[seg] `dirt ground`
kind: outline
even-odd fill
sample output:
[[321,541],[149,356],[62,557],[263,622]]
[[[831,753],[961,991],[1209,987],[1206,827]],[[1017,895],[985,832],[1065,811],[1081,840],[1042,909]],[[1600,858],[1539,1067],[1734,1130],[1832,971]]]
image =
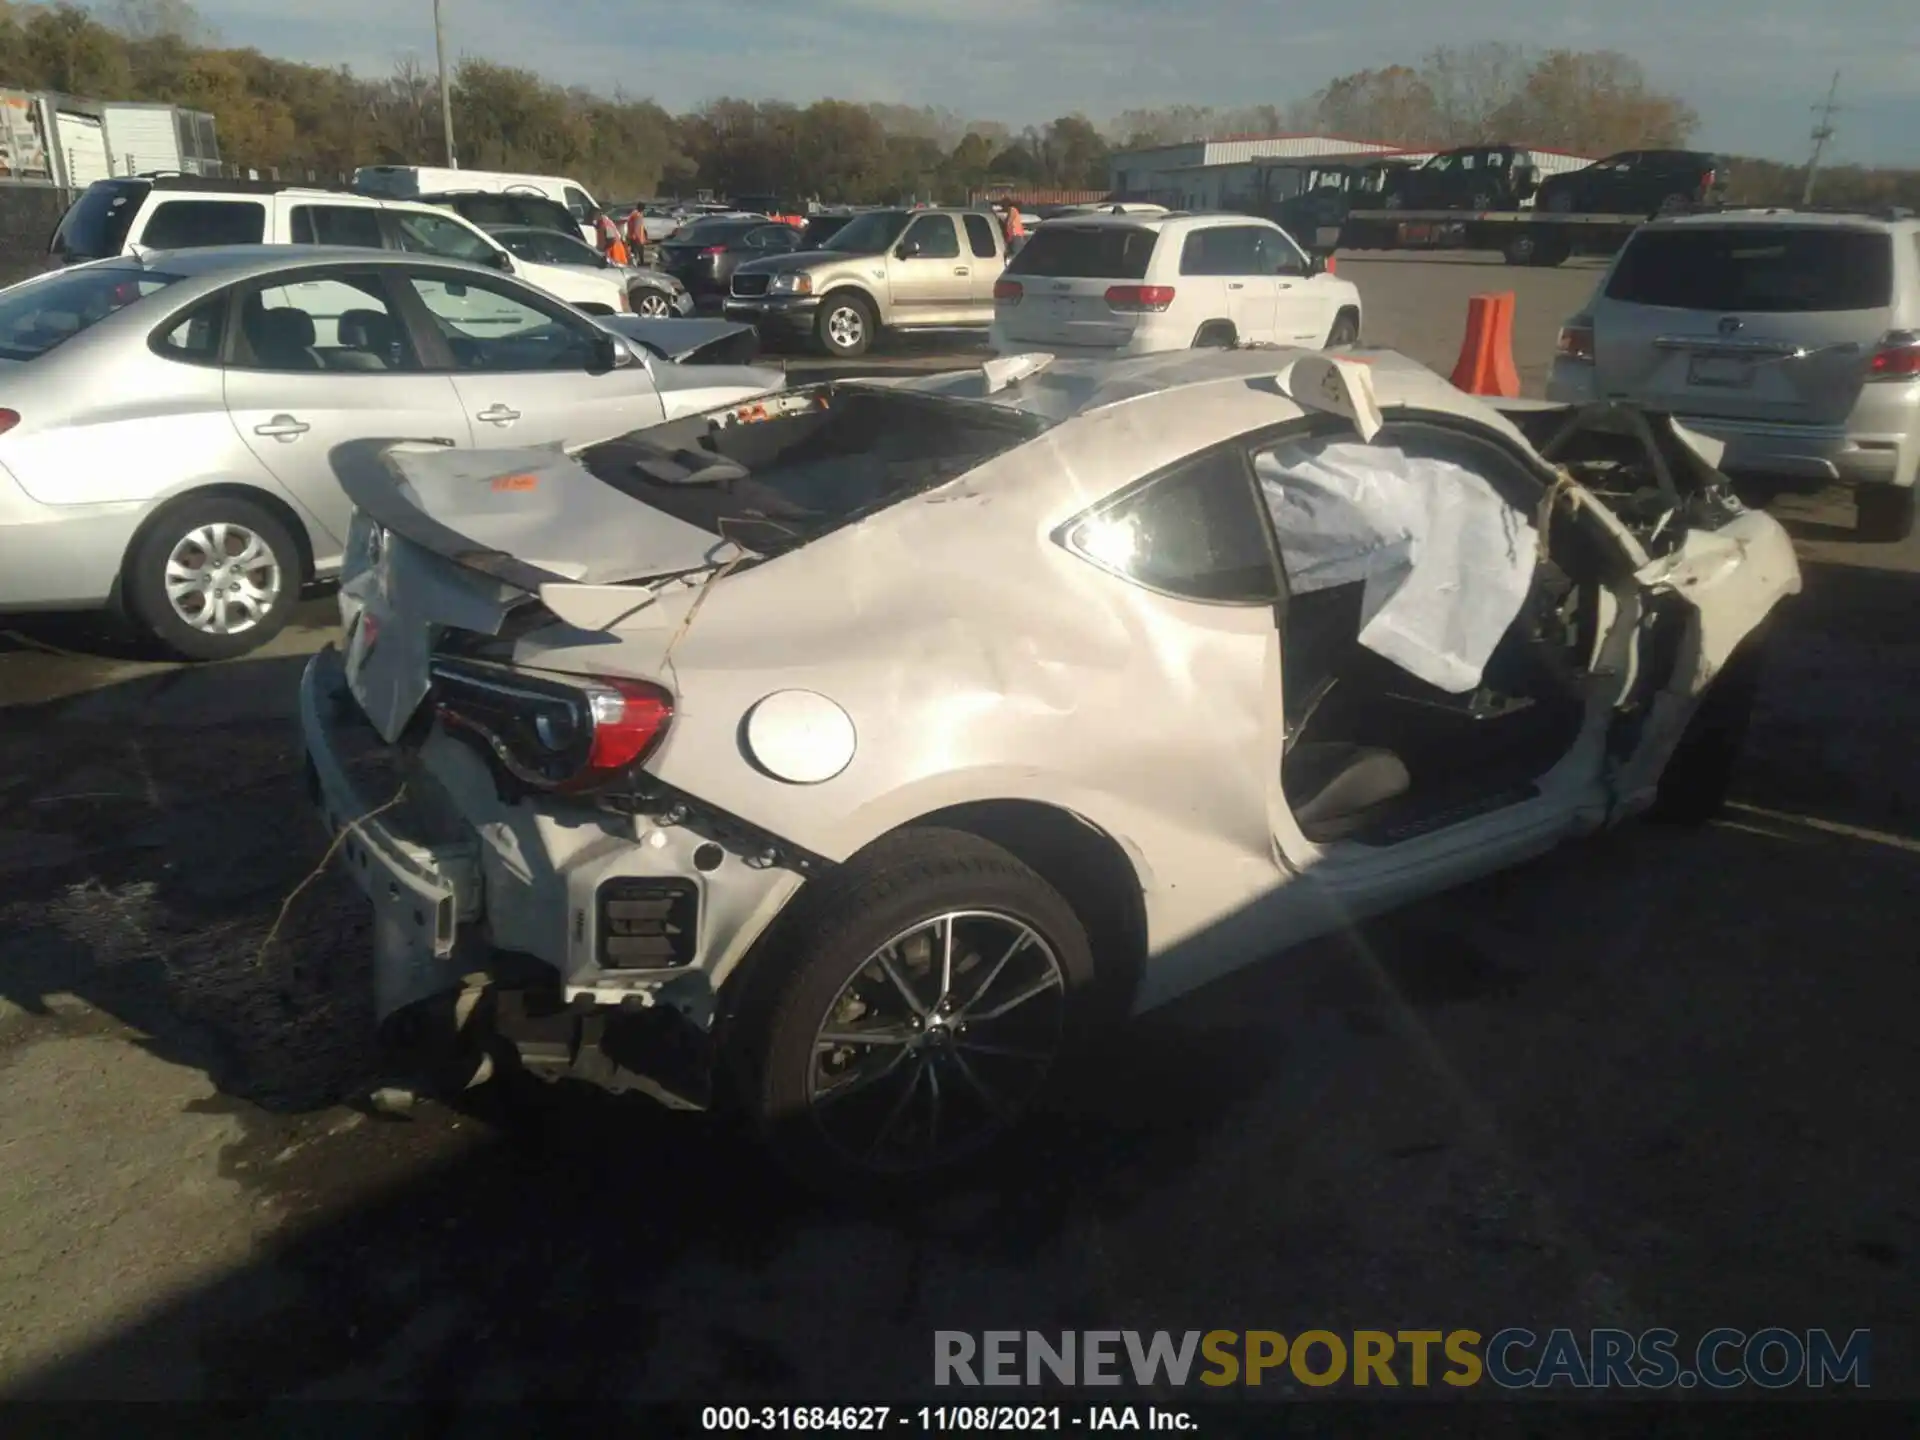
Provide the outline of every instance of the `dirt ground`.
[[[1240,974],[1138,1024],[998,1167],[936,1203],[909,1208],[830,1206],[792,1191],[721,1124],[569,1090],[480,1090],[465,1108],[370,1106],[365,908],[330,877],[282,908],[322,851],[297,780],[293,685],[333,614],[320,599],[266,656],[197,670],[142,665],[84,622],[21,624],[0,649],[0,1395],[105,1398],[891,1398],[927,1389],[934,1329],[1622,1326],[1873,1329],[1873,1392],[1920,1397],[1914,1282],[1920,1251],[1920,968],[1920,545],[1855,546],[1845,500],[1817,497],[1779,505],[1801,539],[1807,592],[1782,620],[1734,810],[1699,833],[1635,826]],[[1520,281],[1522,373],[1541,374],[1544,341],[1593,278],[1387,258],[1341,264],[1364,288],[1371,338],[1450,366],[1468,293]]]

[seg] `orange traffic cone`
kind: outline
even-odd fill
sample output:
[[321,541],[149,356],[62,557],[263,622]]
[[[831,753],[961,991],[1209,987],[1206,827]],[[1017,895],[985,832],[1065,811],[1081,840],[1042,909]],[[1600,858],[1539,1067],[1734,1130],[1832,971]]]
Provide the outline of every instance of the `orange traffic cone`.
[[1512,351],[1512,326],[1516,296],[1512,291],[1471,296],[1465,338],[1451,381],[1458,388],[1469,394],[1503,397],[1518,397],[1520,388]]

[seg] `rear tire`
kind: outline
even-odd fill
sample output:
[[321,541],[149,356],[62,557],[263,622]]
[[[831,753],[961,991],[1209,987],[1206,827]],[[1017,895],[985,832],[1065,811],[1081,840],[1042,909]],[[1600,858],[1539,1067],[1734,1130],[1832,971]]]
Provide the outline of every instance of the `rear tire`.
[[1856,539],[1866,543],[1897,543],[1906,539],[1913,531],[1916,508],[1916,487],[1874,483],[1856,487]]
[[1334,320],[1326,342],[1326,348],[1358,345],[1360,337],[1360,316],[1350,308],[1341,310]]
[[1237,332],[1231,322],[1219,321],[1210,321],[1200,327],[1193,342],[1193,349],[1232,349],[1237,342]]
[[[966,832],[928,828],[903,831],[808,887],[772,961],[782,968],[761,986],[767,1003],[747,1002],[732,1043],[748,1114],[777,1157],[804,1180],[831,1189],[891,1189],[949,1171],[987,1149],[1012,1128],[1070,1051],[1095,977],[1091,949],[1080,918],[1052,886],[1008,852]],[[947,1010],[935,1004],[946,946],[953,951]],[[908,1038],[834,1044],[821,1036],[862,1031]],[[937,923],[957,911],[966,915],[956,926]]]
[[1513,266],[1531,266],[1537,263],[1536,259],[1538,244],[1535,238],[1529,234],[1522,233],[1509,240],[1503,251],[1503,258],[1506,264]]
[[283,629],[302,589],[302,555],[285,524],[262,504],[232,495],[189,496],[159,511],[130,550],[121,575],[127,613],[137,627],[173,656],[193,662],[233,659],[265,645]]
[[815,340],[824,354],[836,359],[856,359],[867,353],[873,341],[877,323],[873,306],[865,297],[849,290],[827,296],[822,302],[815,321]]

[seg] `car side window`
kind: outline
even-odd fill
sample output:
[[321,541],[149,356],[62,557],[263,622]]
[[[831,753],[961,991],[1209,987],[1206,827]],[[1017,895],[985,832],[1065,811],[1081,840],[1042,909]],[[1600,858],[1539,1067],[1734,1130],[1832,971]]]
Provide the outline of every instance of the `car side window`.
[[229,362],[231,368],[283,372],[326,372],[383,374],[419,368],[405,324],[393,306],[380,273],[322,273],[315,277],[310,272],[279,277],[266,283],[246,286],[235,292],[238,319]]
[[744,239],[748,248],[770,251],[791,250],[795,234],[792,227],[781,225],[769,225],[750,231]]
[[485,239],[458,221],[439,215],[403,211],[392,213],[400,249],[412,253],[482,264],[491,262],[494,251]]
[[219,365],[228,297],[223,294],[195,306],[155,335],[153,343],[157,352],[168,358],[198,365]]
[[944,215],[921,216],[911,224],[902,239],[903,244],[920,246],[914,259],[931,260],[959,258],[960,252],[957,235],[951,217]]
[[1260,231],[1255,234],[1256,274],[1279,276],[1299,276],[1307,274],[1310,268],[1304,256],[1286,236],[1274,231]]
[[1221,226],[1196,231],[1188,236],[1182,251],[1181,274],[1197,276],[1238,276],[1271,273],[1261,267],[1258,249],[1259,239],[1270,232],[1251,226]]
[[1196,455],[1064,526],[1060,541],[1074,554],[1146,589],[1189,600],[1236,605],[1274,604],[1283,593],[1267,525],[1244,454],[1231,444]]
[[262,243],[265,236],[265,207],[259,202],[246,201],[169,200],[157,206],[147,220],[138,242],[147,249],[179,249]]
[[455,370],[494,373],[573,371],[587,369],[597,353],[600,331],[588,321],[570,315],[557,305],[549,310],[504,285],[457,276],[418,274],[406,279],[438,325],[452,353]]
[[563,191],[566,208],[575,219],[583,223],[593,220],[594,208],[584,192],[573,186],[567,186]]
[[963,218],[970,248],[975,258],[991,259],[998,253],[991,224],[984,215],[968,214]]
[[379,211],[370,207],[324,206],[303,205],[292,208],[289,231],[294,243],[328,245],[381,249],[385,246]]

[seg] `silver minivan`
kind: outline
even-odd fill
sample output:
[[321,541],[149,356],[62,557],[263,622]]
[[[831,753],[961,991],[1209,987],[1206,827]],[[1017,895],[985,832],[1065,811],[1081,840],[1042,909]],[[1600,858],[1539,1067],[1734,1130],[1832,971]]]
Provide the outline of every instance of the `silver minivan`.
[[1607,271],[1588,306],[1564,325],[1547,396],[1572,403],[1612,398],[1671,413],[1727,445],[1723,468],[1733,473],[1851,485],[1856,493],[1860,539],[1895,542],[1912,531],[1920,456],[1920,221],[1902,216],[1753,210],[1658,219],[1638,229]]

